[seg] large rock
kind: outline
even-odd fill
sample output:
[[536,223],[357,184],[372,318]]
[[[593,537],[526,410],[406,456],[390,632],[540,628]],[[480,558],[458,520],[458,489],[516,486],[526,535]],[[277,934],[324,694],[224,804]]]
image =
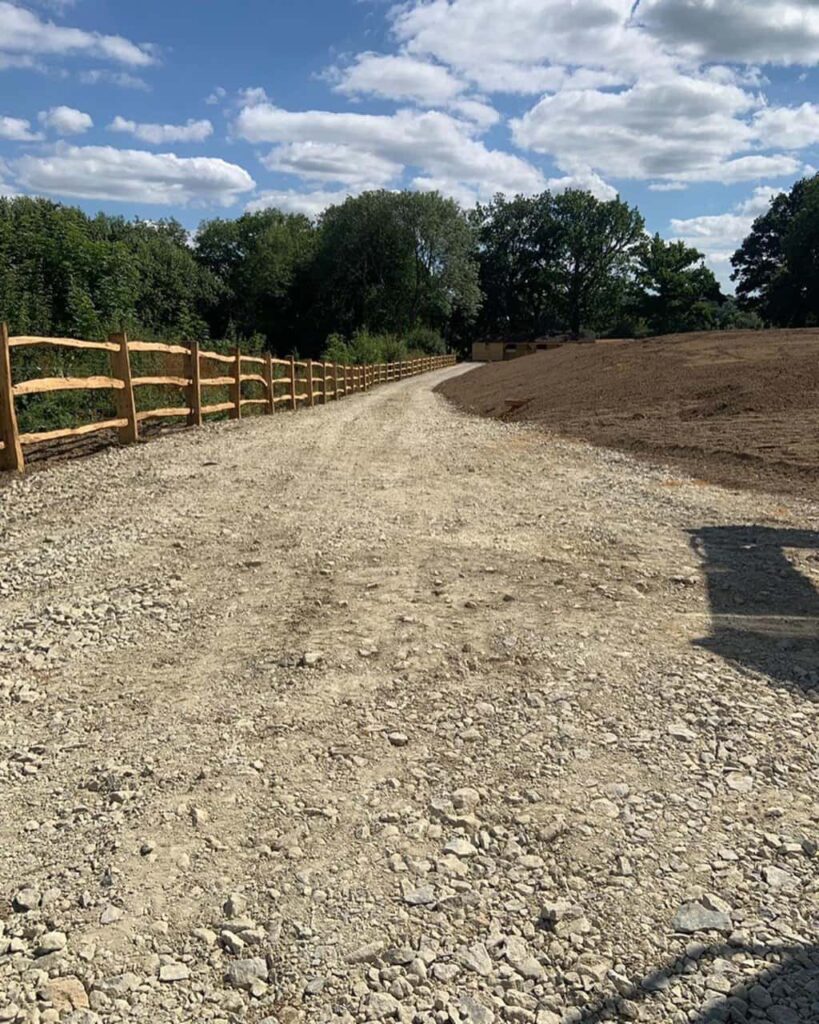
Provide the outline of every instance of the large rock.
[[397,1017],[400,1010],[400,1003],[392,996],[388,993],[382,992],[374,992],[369,995],[366,1008],[368,1020],[381,1020]]
[[74,1010],[86,1009],[90,1006],[87,993],[82,983],[77,977],[69,976],[51,980],[44,988],[44,993],[47,999],[60,1014]]
[[699,902],[691,902],[682,905],[678,910],[673,921],[674,930],[682,933],[691,934],[703,931],[716,931],[729,934],[733,929],[731,917],[727,912],[706,906]]
[[248,990],[258,981],[266,982],[268,977],[268,970],[266,960],[257,957],[237,960],[230,964],[228,970],[228,977],[231,984],[236,988]]

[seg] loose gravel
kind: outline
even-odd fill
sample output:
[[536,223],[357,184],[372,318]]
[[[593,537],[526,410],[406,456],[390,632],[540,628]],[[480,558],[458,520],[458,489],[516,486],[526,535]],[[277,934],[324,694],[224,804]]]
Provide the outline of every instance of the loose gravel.
[[589,1024],[602,1020],[663,1022],[754,1021],[793,1024],[819,1021],[819,506],[806,501],[709,487],[617,453],[458,413],[430,389],[460,367],[310,411],[204,428],[65,464],[0,487],[0,1023],[399,1022],[406,1024]]

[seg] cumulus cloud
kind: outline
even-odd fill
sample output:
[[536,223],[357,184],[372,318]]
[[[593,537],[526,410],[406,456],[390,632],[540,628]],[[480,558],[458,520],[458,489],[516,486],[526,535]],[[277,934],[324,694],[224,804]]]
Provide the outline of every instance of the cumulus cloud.
[[104,34],[56,24],[54,21],[41,19],[36,13],[5,0],[0,1],[0,53],[13,58],[44,58],[58,56],[82,56],[102,59],[136,68],[148,67],[156,62],[152,47],[146,44],[137,44],[121,36]]
[[489,91],[535,92],[550,88],[552,82],[570,73],[569,69],[581,64],[584,68],[616,72],[629,78],[645,63],[655,66],[665,59],[650,46],[639,46],[641,31],[629,26],[630,4],[622,0],[585,0],[582,5],[556,0],[415,0],[393,9],[393,33],[409,53],[431,57],[451,67]]
[[84,199],[97,199],[165,205],[215,204],[228,206],[255,187],[255,183],[245,169],[221,159],[206,157],[182,158],[170,153],[158,154],[136,150],[121,150],[105,146],[79,147],[60,143],[50,155],[21,157],[13,165],[20,184],[30,191]]
[[777,194],[778,190],[770,186],[758,186],[748,198],[729,211],[721,214],[671,220],[671,228],[675,237],[705,253],[710,264],[725,278],[732,256],[750,231],[755,219],[766,212],[773,197]]
[[819,60],[819,8],[814,0],[640,0],[634,18],[663,44],[677,52],[702,61],[734,61],[742,63],[802,64],[809,65]]
[[108,131],[130,134],[141,141],[156,145],[203,142],[213,134],[213,126],[209,120],[196,120],[190,119],[183,125],[147,123],[138,123],[117,115],[108,127]]
[[475,137],[476,126],[439,111],[400,110],[392,116],[322,111],[293,112],[279,108],[254,96],[254,101],[241,109],[235,125],[235,133],[249,142],[304,143],[347,147],[353,159],[388,161],[403,168],[418,168],[424,175],[462,183],[480,189],[482,194],[491,195],[496,191],[513,192],[535,192],[544,187],[544,177],[538,169],[518,156],[499,150],[489,149]]
[[40,140],[43,137],[38,133],[32,130],[32,126],[28,120],[4,115],[0,115],[0,139],[18,142],[31,142]]
[[445,105],[464,92],[465,84],[444,67],[404,54],[383,55],[367,52],[358,55],[353,63],[345,69],[335,69],[338,80],[334,90],[349,96],[363,95],[376,96],[399,101],[413,101],[433,105]]
[[273,149],[262,161],[269,170],[298,176],[308,181],[342,183],[351,186],[381,188],[395,182],[402,174],[403,164],[374,153],[367,153],[342,143],[305,141],[281,145]]
[[765,108],[754,117],[754,129],[758,136],[766,145],[780,147],[787,150],[797,150],[809,147],[819,142],[819,105],[807,102],[797,107]]
[[329,207],[343,203],[349,196],[360,194],[358,189],[344,189],[339,191],[317,190],[309,192],[302,192],[295,190],[276,190],[264,191],[246,205],[246,211],[251,213],[273,208],[288,213],[300,213],[315,219]]
[[[520,146],[553,156],[561,167],[578,163],[616,177],[636,179],[670,179],[675,182],[716,181],[725,184],[767,176],[779,176],[797,173],[802,165],[790,155],[748,153],[756,147],[764,126],[751,124],[749,116],[760,100],[740,86],[708,76],[676,73],[638,81],[633,87],[617,92],[569,89],[543,98],[534,108],[512,123],[513,136]],[[764,144],[767,149],[776,140],[773,131]]]
[[109,84],[122,88],[146,92],[150,91],[150,87],[144,79],[128,72],[114,71],[107,69],[93,69],[80,72],[79,78],[82,84],[91,85]]
[[64,136],[77,134],[81,134],[93,127],[93,121],[90,115],[77,109],[66,106],[58,106],[42,112],[38,115],[38,120],[44,127]]
[[206,99],[205,103],[212,106],[217,105],[224,100],[227,94],[226,90],[222,87],[218,85]]

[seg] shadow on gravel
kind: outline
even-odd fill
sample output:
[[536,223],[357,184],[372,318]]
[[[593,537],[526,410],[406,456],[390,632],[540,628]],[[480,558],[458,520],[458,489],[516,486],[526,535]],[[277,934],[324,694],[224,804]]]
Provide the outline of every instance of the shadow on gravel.
[[[703,944],[695,959],[683,955],[644,978],[639,986],[624,995],[630,1004],[639,1004],[663,992],[675,978],[685,979],[695,976],[691,1001],[700,1006],[687,1019],[693,1024],[768,1022],[772,1024],[819,1024],[819,946],[800,945],[771,947],[761,943],[743,946],[721,944],[709,946]],[[634,1015],[625,1015],[622,999],[607,999],[585,1008],[574,1019],[577,1024],[600,1024],[605,1021],[623,1021],[635,1019]],[[746,962],[757,961],[754,974],[741,972],[733,960],[739,953]],[[682,996],[685,991],[684,983],[674,986]]]
[[814,699],[819,698],[819,591],[809,577],[798,570],[785,555],[789,549],[816,565],[819,579],[819,532],[752,526],[726,527],[706,527],[691,532],[691,544],[703,561],[712,617],[712,634],[696,643],[723,657],[765,674],[778,682],[805,693],[814,690]]

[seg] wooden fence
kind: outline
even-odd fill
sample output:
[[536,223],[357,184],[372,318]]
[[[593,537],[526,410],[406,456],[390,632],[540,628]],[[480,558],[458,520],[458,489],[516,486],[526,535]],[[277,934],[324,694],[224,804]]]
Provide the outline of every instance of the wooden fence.
[[[185,418],[188,426],[200,426],[205,416],[227,412],[232,419],[241,419],[245,408],[259,406],[268,415],[280,408],[290,409],[321,404],[389,382],[454,365],[455,355],[431,356],[400,362],[358,365],[246,355],[237,347],[231,356],[201,349],[197,342],[181,345],[129,340],[125,334],[112,335],[105,343],[62,338],[10,337],[5,323],[0,326],[0,470],[24,471],[24,446],[65,438],[79,437],[99,431],[117,430],[122,443],[133,443],[139,439],[140,423],[156,418]],[[73,428],[25,433],[19,433],[14,398],[58,391],[112,389],[116,399],[116,418]],[[12,372],[13,350],[33,346],[41,346],[109,353],[111,366],[110,375],[81,377],[58,376],[27,380],[14,384]],[[183,359],[187,369],[184,376],[170,375],[135,376],[132,371],[131,353],[150,353]],[[147,384],[184,392],[184,404],[138,411],[134,390]],[[209,404],[202,394],[215,387],[229,387],[231,401]],[[225,376],[202,376],[202,360],[225,365]],[[242,385],[253,382],[262,386],[263,398],[243,398]]]

